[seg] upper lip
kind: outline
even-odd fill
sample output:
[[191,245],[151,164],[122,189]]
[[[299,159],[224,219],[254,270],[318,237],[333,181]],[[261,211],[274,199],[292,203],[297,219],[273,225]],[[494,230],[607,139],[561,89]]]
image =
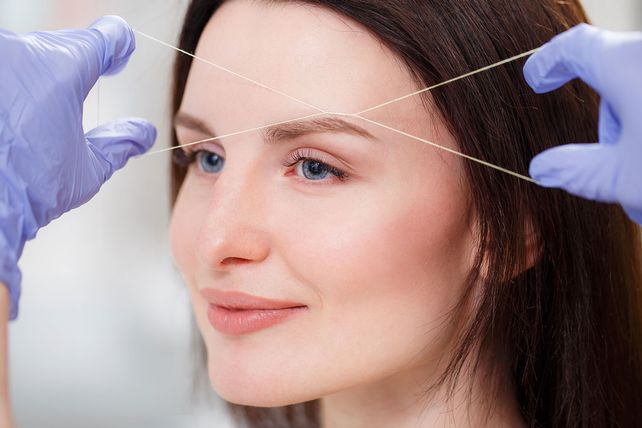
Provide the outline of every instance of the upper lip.
[[253,309],[282,309],[298,307],[306,306],[300,303],[290,301],[269,299],[235,291],[226,291],[210,288],[206,288],[201,290],[202,295],[208,303],[218,306],[234,309],[244,309],[248,310]]

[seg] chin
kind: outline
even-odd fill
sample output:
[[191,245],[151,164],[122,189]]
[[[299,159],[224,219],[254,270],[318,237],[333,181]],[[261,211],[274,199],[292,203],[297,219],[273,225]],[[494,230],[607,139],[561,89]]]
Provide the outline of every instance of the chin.
[[279,407],[291,405],[313,400],[319,398],[305,393],[311,391],[294,391],[290,385],[286,385],[277,378],[270,376],[262,376],[253,370],[226,369],[215,365],[209,362],[208,369],[210,384],[219,397],[228,402],[234,404],[255,407]]

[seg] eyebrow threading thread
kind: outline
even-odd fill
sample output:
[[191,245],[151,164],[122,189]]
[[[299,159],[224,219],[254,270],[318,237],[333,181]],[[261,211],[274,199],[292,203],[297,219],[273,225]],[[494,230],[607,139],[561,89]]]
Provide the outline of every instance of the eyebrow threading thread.
[[272,92],[290,99],[291,100],[309,107],[322,113],[327,113],[322,109],[290,95],[268,86],[258,81],[238,73],[230,69],[203,58],[198,57],[193,54],[156,38],[134,28],[135,32],[148,39],[179,52],[218,69],[246,81]]
[[541,47],[539,47],[512,57],[487,66],[481,68],[464,74],[459,76],[434,85],[383,103],[372,107],[355,114],[360,115],[406,99],[423,93],[428,92],[440,87],[489,70],[514,61],[531,55],[541,49]]
[[390,130],[410,138],[427,144],[440,149],[486,166],[513,176],[532,183],[537,183],[535,180],[529,177],[491,163],[457,151],[453,149],[439,145],[435,143],[417,136],[412,135],[403,131],[375,121],[366,118],[357,114],[353,116],[375,125]]
[[375,125],[450,153],[532,183],[537,183],[532,178],[516,172],[438,144],[428,140],[364,117],[363,114],[423,93],[429,92],[437,88],[454,82],[489,70],[531,55],[542,48],[536,48],[490,65],[475,70],[437,84],[372,107],[357,113],[341,113],[329,112],[283,92],[208,60],[199,57],[193,54],[149,35],[138,30],[134,29],[135,32],[148,39],[230,74],[277,94],[318,111],[317,113],[297,118],[243,130],[232,133],[158,150],[148,153],[144,156],[166,152],[189,146],[261,130],[280,125],[324,115],[354,117]]
[[320,112],[296,118],[269,124],[223,135],[209,138],[177,146],[162,149],[147,153],[146,155],[158,154],[165,152],[172,151],[179,148],[186,147],[206,142],[214,141],[234,136],[261,130],[280,125],[295,122],[320,116],[327,114]]

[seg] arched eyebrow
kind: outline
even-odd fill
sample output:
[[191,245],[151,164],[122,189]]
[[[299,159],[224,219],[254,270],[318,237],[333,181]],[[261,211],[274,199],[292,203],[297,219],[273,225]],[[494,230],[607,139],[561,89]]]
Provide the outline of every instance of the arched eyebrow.
[[[364,128],[339,117],[316,117],[318,118],[304,119],[298,121],[275,125],[261,131],[265,142],[271,145],[281,141],[286,141],[296,139],[310,134],[319,133],[344,133],[358,136],[374,141],[380,141]],[[201,120],[189,114],[182,112],[178,112],[174,119],[174,126],[190,129],[214,138],[217,134]]]
[[362,137],[372,140],[379,140],[374,136],[362,127],[347,121],[339,117],[322,117],[318,118],[308,119],[273,126],[268,128],[263,131],[264,140],[269,144],[280,141],[296,139],[314,133],[345,133]]

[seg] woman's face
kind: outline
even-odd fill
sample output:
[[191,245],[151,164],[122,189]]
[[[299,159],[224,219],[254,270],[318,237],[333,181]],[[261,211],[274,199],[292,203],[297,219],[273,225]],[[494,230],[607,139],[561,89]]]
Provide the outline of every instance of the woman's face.
[[[418,369],[426,378],[411,377],[417,382],[428,380],[456,331],[446,316],[461,296],[471,264],[473,250],[472,217],[460,159],[356,117],[340,117],[346,124],[336,120],[277,125],[271,129],[245,133],[191,147],[203,151],[190,167],[175,206],[171,226],[172,251],[189,289],[196,318],[207,348],[211,383],[221,397],[233,403],[271,407],[306,401],[353,389],[385,384]],[[349,19],[325,9],[301,4],[235,0],[226,2],[209,21],[195,54],[329,112],[354,113],[419,89],[401,61],[366,30]],[[176,127],[181,144],[318,113],[314,109],[197,60],[192,66]],[[223,332],[213,327],[208,316],[211,300],[203,290],[237,291],[265,298],[290,301],[306,307],[285,321],[248,333]],[[437,118],[415,97],[365,114],[370,119],[455,149],[455,141]],[[298,160],[296,156],[323,161]]]

